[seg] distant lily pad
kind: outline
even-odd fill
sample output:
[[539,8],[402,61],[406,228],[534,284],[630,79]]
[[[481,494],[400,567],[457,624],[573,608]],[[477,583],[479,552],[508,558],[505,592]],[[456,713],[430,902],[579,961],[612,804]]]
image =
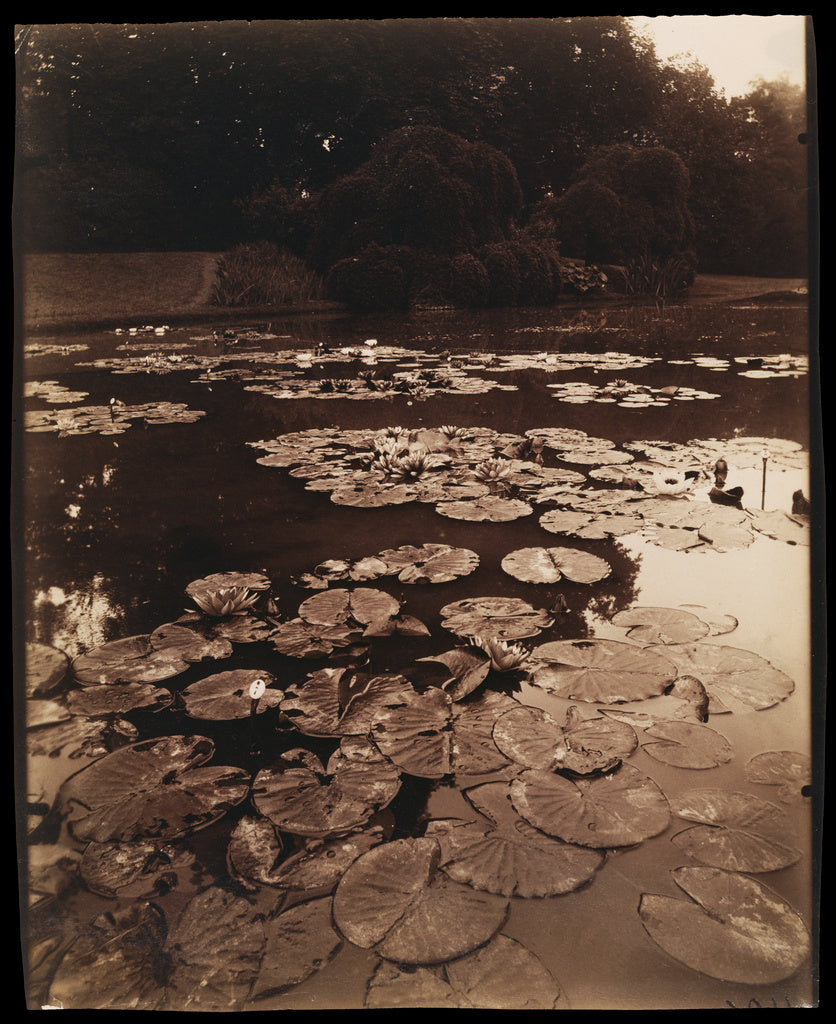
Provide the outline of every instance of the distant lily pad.
[[479,566],[479,556],[469,549],[453,547],[445,544],[428,543],[418,547],[409,545],[398,548],[381,551],[376,557],[385,563],[389,573],[398,575],[399,582],[410,583],[444,583],[471,573]]
[[700,862],[727,870],[754,873],[778,870],[796,863],[802,854],[787,844],[784,809],[749,794],[716,789],[705,789],[686,792],[674,805],[673,810],[680,817],[699,824],[674,836],[671,842]]
[[547,834],[561,838],[566,842],[597,849],[634,845],[666,830],[670,819],[670,808],[664,795],[654,781],[626,763],[610,774],[571,780],[551,772],[528,769],[511,782],[511,800],[515,809],[526,821]]
[[[280,706],[283,696],[282,691],[273,687],[276,679],[269,672],[253,669],[237,669],[211,675],[186,687],[180,694],[188,717],[200,720],[226,721],[250,717]],[[257,700],[253,700],[250,694],[251,687],[259,680],[263,680],[266,688]]]
[[372,950],[384,959],[403,964],[429,965],[441,963],[461,957],[481,946],[499,931],[505,922],[510,907],[506,899],[451,882],[438,869],[440,851],[437,841],[428,838],[394,840],[376,847],[356,860],[348,869],[338,885],[333,902],[334,919],[341,933],[356,946]]
[[680,673],[694,676],[702,682],[708,692],[712,702],[719,701],[725,709],[763,710],[781,702],[793,692],[795,684],[787,675],[753,652],[725,646],[702,643],[667,645],[664,653],[678,668]]
[[811,941],[809,932],[798,914],[786,901],[754,879],[715,868],[685,866],[672,871],[674,881],[691,899],[644,893],[639,904],[639,915],[649,936],[673,958],[697,971],[725,981],[753,985],[775,984],[793,975],[811,952]]
[[672,644],[692,641],[700,639],[709,633],[710,627],[694,614],[683,609],[652,607],[634,607],[617,613],[611,620],[612,624],[629,629],[627,635],[633,641],[651,644]]
[[237,589],[259,592],[268,591],[272,585],[270,580],[264,573],[240,571],[226,571],[212,574],[190,582],[185,589],[186,594],[191,597],[202,596],[215,593],[220,590]]
[[110,753],[69,778],[60,789],[59,800],[68,815],[70,831],[76,839],[101,842],[152,839],[167,840],[210,824],[245,799],[249,790],[249,774],[239,768],[206,766],[214,751],[212,740],[199,736],[168,736],[160,739],[144,740]]
[[639,700],[662,694],[677,675],[676,665],[666,657],[648,648],[639,648],[623,642],[602,639],[557,641],[540,645],[531,652],[536,666],[532,675],[532,683],[570,699],[611,704]]
[[529,504],[519,499],[494,495],[487,495],[483,497],[465,501],[439,502],[436,506],[436,512],[448,518],[480,522],[507,522],[531,515],[533,510]]
[[476,889],[506,896],[537,898],[558,895],[573,891],[588,883],[604,862],[604,854],[544,835],[521,818],[510,804],[508,783],[492,781],[465,791],[466,797],[484,818],[479,822],[456,819],[438,819],[429,822],[425,834],[438,841],[441,852],[440,867],[454,880],[465,883]]
[[460,600],[444,606],[440,612],[444,628],[461,636],[479,636],[507,640],[519,639],[536,635],[554,622],[553,618],[543,609],[537,609],[521,599],[497,597],[480,597]]
[[260,771],[253,780],[252,799],[257,810],[276,824],[280,830],[298,835],[323,838],[350,831],[365,823],[375,812],[388,805],[397,794],[401,786],[400,773],[396,767],[385,761],[363,763],[351,759],[338,749],[324,767],[310,752],[288,751],[273,765]]
[[538,958],[518,942],[500,933],[485,946],[448,964],[435,967],[402,967],[384,960],[379,964],[369,984],[365,1005],[369,1009],[397,1007],[508,1010],[550,1010],[559,1008],[560,985]]
[[564,578],[573,582],[584,583],[594,583],[609,576],[611,568],[608,562],[604,559],[584,551],[571,548],[553,547],[534,547],[519,549],[508,554],[502,559],[501,566],[504,571],[515,578],[525,582],[542,583],[554,583]]

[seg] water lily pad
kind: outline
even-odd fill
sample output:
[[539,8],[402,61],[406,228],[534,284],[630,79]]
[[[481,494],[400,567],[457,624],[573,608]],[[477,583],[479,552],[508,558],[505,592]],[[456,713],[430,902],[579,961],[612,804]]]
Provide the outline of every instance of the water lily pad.
[[101,842],[149,839],[169,839],[205,826],[221,817],[245,798],[249,789],[249,775],[240,768],[206,766],[214,751],[212,740],[199,736],[168,736],[160,739],[144,740],[108,754],[68,779],[61,788],[58,800],[68,815],[70,831],[76,839]]
[[786,825],[783,808],[748,794],[715,789],[689,791],[675,802],[673,809],[677,816],[700,823],[672,837],[675,845],[702,863],[732,871],[755,873],[778,870],[795,863],[802,857],[800,852],[786,844]]
[[175,623],[169,623],[155,629],[149,636],[149,641],[153,650],[166,652],[170,657],[176,657],[189,663],[221,659],[231,656],[233,648],[229,640],[216,636],[206,636],[183,625]]
[[787,698],[794,690],[795,684],[787,675],[753,652],[725,646],[702,643],[667,645],[664,653],[678,668],[681,674],[693,675],[703,683],[712,702],[718,701],[727,709],[761,710],[771,707]]
[[401,583],[444,583],[471,573],[479,566],[479,556],[469,549],[453,547],[449,545],[428,543],[418,547],[409,545],[394,549],[388,549],[380,552],[376,557],[386,564],[388,573],[397,575]]
[[147,898],[164,894],[182,882],[188,883],[194,871],[196,860],[194,853],[187,849],[170,843],[161,843],[148,840],[129,843],[89,843],[83,853],[79,867],[81,878],[90,891],[109,898]]
[[751,758],[744,768],[744,778],[749,782],[779,787],[779,798],[786,799],[809,793],[812,782],[812,761],[809,755],[801,752],[783,751],[766,751]]
[[[90,719],[85,715],[72,715],[71,717],[48,724],[41,723],[39,727],[30,730],[27,737],[27,752],[31,758],[64,756],[74,760],[82,757],[97,759],[126,744],[135,742],[139,737],[139,730],[128,720],[110,715]],[[30,772],[34,773],[34,765],[30,765]]]
[[642,742],[642,749],[653,758],[664,763],[682,768],[707,769],[729,762],[733,755],[732,746],[724,736],[704,725],[681,721],[659,721],[648,728],[645,733],[650,739]]
[[769,510],[765,511],[754,509],[752,513],[752,525],[756,531],[777,540],[796,545],[810,546],[810,527],[809,520],[804,517],[787,513],[780,510]]
[[187,670],[190,663],[180,656],[176,648],[156,648],[152,646],[149,635],[138,635],[103,644],[73,659],[72,670],[76,682],[83,686],[97,684],[128,683],[153,683],[171,678]]
[[425,835],[438,841],[441,852],[440,867],[447,875],[476,889],[501,895],[534,898],[558,895],[573,891],[588,883],[605,861],[602,853],[544,835],[519,816],[510,803],[508,783],[491,781],[465,791],[465,796],[483,817],[480,823],[458,819],[439,819],[428,822]]
[[662,694],[677,675],[676,666],[666,657],[648,648],[638,648],[626,643],[601,639],[557,641],[540,645],[531,652],[536,666],[531,677],[534,684],[570,699],[611,704],[639,700]]
[[350,624],[331,626],[313,624],[299,618],[281,622],[270,638],[271,645],[279,652],[290,657],[303,658],[318,658],[328,656],[336,649],[349,648],[360,640],[363,634],[357,627]]
[[399,704],[413,692],[411,684],[403,676],[395,674],[370,675],[361,673],[353,674],[342,668],[330,667],[309,674],[302,685],[292,685],[286,689],[281,710],[301,733],[311,736],[367,735],[376,713],[383,707]]
[[644,927],[652,939],[673,958],[697,971],[725,981],[753,985],[774,984],[793,975],[811,952],[811,939],[803,920],[785,900],[755,880],[742,875],[708,867],[684,866],[672,871],[674,882],[692,899],[684,900],[671,896],[643,893],[638,911]]
[[119,683],[98,687],[90,687],[68,693],[66,697],[66,708],[74,715],[98,716],[115,714],[120,715],[135,710],[155,712],[169,707],[173,700],[173,695],[169,690],[144,683]]
[[240,571],[227,571],[212,574],[189,583],[185,589],[185,593],[192,598],[215,593],[220,590],[233,589],[247,590],[257,592],[268,591],[272,585],[270,580],[264,573]]
[[388,574],[390,570],[385,562],[379,556],[369,556],[356,560],[330,559],[318,564],[314,570],[314,575],[326,581],[337,580],[369,581]]
[[437,841],[428,838],[394,840],[376,847],[356,860],[341,879],[334,896],[333,915],[340,932],[356,946],[372,950],[384,959],[403,964],[429,965],[449,961],[471,952],[485,943],[501,929],[507,917],[509,905],[506,899],[452,882],[438,870],[440,851]]
[[442,689],[446,690],[454,701],[461,700],[476,689],[483,683],[491,668],[491,660],[482,651],[474,647],[459,647],[440,654],[417,659],[422,662],[443,664],[449,674],[441,684]]
[[584,721],[573,706],[569,708],[562,724],[541,708],[520,705],[499,717],[493,731],[493,739],[500,751],[516,763],[528,768],[556,771],[583,776],[595,773],[612,771],[635,750],[638,742],[635,732],[630,726],[611,718],[597,716]]
[[473,500],[439,502],[436,506],[436,512],[448,518],[478,522],[506,522],[515,520],[532,514],[532,508],[528,503],[519,499],[490,494]]
[[27,696],[45,696],[54,692],[67,676],[70,666],[70,660],[64,652],[48,645],[37,643],[25,643],[25,691]]
[[369,984],[365,1005],[369,1009],[407,1007],[518,1010],[550,1010],[558,1008],[561,993],[559,984],[538,958],[518,942],[500,933],[485,946],[448,964],[437,967],[402,967],[384,960],[379,964]]
[[[188,717],[200,720],[226,721],[250,717],[280,706],[283,696],[282,691],[273,687],[276,678],[266,671],[254,669],[238,669],[215,674],[189,685],[180,694]],[[254,700],[251,695],[251,688],[258,680],[262,680],[266,688],[258,699]]]
[[514,698],[498,691],[486,690],[478,698],[454,704],[451,710],[452,743],[451,766],[455,774],[480,775],[495,771],[507,766],[510,762],[497,748],[493,739],[493,730],[497,717],[519,704]]
[[259,972],[250,996],[256,1000],[299,984],[328,964],[343,946],[343,940],[333,928],[330,898],[318,898],[295,904],[264,923],[266,942]]
[[515,809],[526,821],[547,834],[561,838],[566,842],[596,849],[634,845],[666,830],[670,819],[670,808],[664,795],[654,781],[627,764],[623,764],[611,774],[571,779],[546,771],[528,769],[511,782],[511,800]]
[[472,637],[479,636],[507,640],[519,639],[536,635],[554,622],[553,618],[543,609],[537,609],[521,599],[497,597],[468,598],[445,605],[440,612],[444,628],[458,635]]
[[288,751],[273,765],[260,771],[253,780],[252,801],[258,812],[273,821],[280,830],[298,835],[322,838],[355,829],[392,801],[402,785],[398,769],[386,761],[360,763],[337,749],[324,767],[311,752],[296,750]]
[[357,629],[385,622],[397,615],[400,609],[400,602],[384,592],[369,588],[359,588],[354,590],[336,589],[315,594],[300,604],[298,611],[299,617],[312,625],[337,626],[353,623]]
[[694,614],[683,609],[656,607],[634,607],[617,613],[611,620],[612,624],[629,629],[626,636],[635,641],[650,644],[673,644],[698,640],[710,633],[710,627]]
[[399,703],[378,709],[372,721],[369,735],[380,752],[406,773],[424,778],[440,778],[451,772],[452,736],[450,728],[451,702],[450,695],[439,689],[431,688],[422,693],[414,691],[402,694]]
[[558,547],[533,547],[519,549],[508,554],[502,559],[501,566],[504,571],[515,578],[525,582],[542,583],[554,583],[564,578],[573,582],[584,583],[596,582],[608,576],[611,570],[609,563],[604,559],[581,550]]

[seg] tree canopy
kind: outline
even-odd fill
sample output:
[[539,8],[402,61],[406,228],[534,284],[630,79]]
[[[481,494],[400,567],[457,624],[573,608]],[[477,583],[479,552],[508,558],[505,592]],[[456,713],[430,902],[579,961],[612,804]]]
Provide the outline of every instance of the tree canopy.
[[[247,239],[272,216],[274,235],[286,232],[297,251],[311,243],[318,212],[333,220],[337,198],[363,211],[364,229],[382,245],[394,241],[371,224],[370,210],[384,199],[362,194],[364,176],[380,167],[382,143],[398,170],[384,191],[391,210],[403,206],[402,240],[421,238],[460,252],[491,236],[509,216],[523,224],[539,204],[579,186],[595,153],[607,147],[660,147],[677,155],[687,170],[695,243],[701,267],[739,272],[798,273],[806,257],[807,150],[798,140],[807,131],[804,93],[782,83],[763,83],[741,100],[725,101],[704,68],[664,65],[624,17],[233,21],[129,25],[85,24],[18,26],[15,208],[17,244],[27,249],[54,251],[166,249],[223,249]],[[417,129],[444,131],[474,147],[455,171],[432,150],[394,151],[398,137],[414,145]],[[468,194],[479,174],[478,191],[493,194],[497,208],[475,207]]]

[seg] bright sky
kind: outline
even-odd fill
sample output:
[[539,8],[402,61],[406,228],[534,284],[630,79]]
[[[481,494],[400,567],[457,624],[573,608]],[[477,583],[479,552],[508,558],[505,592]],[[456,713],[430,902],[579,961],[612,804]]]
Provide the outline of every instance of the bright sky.
[[761,77],[771,81],[786,76],[792,84],[804,86],[806,81],[805,54],[805,17],[801,15],[675,15],[651,17],[634,17],[630,19],[640,31],[647,30],[651,34],[658,57],[664,61],[690,52],[710,71],[718,89],[724,90],[727,98],[744,95],[749,91],[749,82]]

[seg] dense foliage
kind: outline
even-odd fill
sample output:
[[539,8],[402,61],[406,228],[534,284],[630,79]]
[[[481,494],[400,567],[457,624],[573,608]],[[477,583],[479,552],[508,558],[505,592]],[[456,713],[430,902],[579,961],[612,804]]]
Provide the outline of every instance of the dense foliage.
[[[544,229],[542,204],[563,201],[574,210],[573,231],[594,251],[613,246],[602,233],[618,200],[622,229],[631,230],[638,201],[591,171],[600,152],[625,153],[647,148],[667,150],[685,166],[695,254],[704,271],[796,275],[806,271],[807,151],[798,139],[809,129],[803,92],[784,83],[761,83],[745,98],[726,101],[704,68],[662,65],[651,46],[620,16],[540,19],[430,19],[38,25],[21,27],[17,44],[16,230],[20,248],[43,251],[225,250],[241,242],[268,239],[300,257],[310,253],[319,271],[370,246],[437,251],[455,262],[456,273],[478,297],[487,287],[481,269],[460,257],[467,252],[485,269],[489,297],[495,278],[477,250],[513,240],[511,227]],[[680,164],[667,157],[673,176],[664,200],[690,230],[682,205]],[[640,233],[655,232],[656,212]],[[380,187],[387,160],[391,174]],[[438,140],[450,137],[446,154]]]

